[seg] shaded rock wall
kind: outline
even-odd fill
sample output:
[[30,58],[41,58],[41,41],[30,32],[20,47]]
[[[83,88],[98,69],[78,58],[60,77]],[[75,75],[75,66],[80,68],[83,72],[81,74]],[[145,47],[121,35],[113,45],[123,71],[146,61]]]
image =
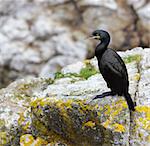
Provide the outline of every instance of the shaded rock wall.
[[99,0],[27,0],[0,0],[0,72],[0,86],[7,84],[12,81],[23,76],[32,76],[45,75],[50,72],[54,72],[66,65],[92,56],[94,51],[92,43],[84,40],[93,30],[99,28],[108,30],[111,34],[112,37],[111,46],[118,50],[125,50],[137,46],[148,46],[150,38],[150,20],[149,11],[150,3],[146,0]]

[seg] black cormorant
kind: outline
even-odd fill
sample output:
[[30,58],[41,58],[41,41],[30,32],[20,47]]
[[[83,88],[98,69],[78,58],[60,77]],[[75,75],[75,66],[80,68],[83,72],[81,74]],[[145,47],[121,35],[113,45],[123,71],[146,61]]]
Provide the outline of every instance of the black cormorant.
[[107,84],[108,88],[112,89],[111,90],[110,92],[104,92],[103,94],[99,95],[98,95],[93,99],[102,98],[106,96],[115,95],[124,96],[127,102],[129,109],[130,110],[134,111],[135,110],[135,106],[130,95],[128,91],[129,86],[128,75],[126,67],[123,61],[119,55],[112,49],[108,48],[109,43],[110,41],[110,37],[109,33],[103,30],[95,30],[90,37],[96,39],[100,40],[100,42],[97,46],[95,50],[95,56],[97,57],[99,69],[103,77]]

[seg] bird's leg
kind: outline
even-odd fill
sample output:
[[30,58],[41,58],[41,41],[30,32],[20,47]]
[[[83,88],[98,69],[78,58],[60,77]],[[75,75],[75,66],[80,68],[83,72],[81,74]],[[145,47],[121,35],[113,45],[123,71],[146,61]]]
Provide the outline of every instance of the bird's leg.
[[94,100],[100,98],[104,98],[106,96],[113,96],[117,94],[111,91],[108,92],[105,92],[100,95],[95,96],[93,99]]

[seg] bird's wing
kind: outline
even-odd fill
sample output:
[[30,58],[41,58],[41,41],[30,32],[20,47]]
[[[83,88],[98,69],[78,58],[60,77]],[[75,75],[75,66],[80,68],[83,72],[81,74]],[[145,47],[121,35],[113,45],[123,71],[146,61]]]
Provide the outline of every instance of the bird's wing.
[[110,49],[109,48],[109,53],[107,54],[111,54],[107,56],[111,56],[107,58],[106,66],[110,69],[108,70],[110,70],[117,75],[123,79],[128,80],[128,76],[126,67],[122,59],[121,58],[114,50]]

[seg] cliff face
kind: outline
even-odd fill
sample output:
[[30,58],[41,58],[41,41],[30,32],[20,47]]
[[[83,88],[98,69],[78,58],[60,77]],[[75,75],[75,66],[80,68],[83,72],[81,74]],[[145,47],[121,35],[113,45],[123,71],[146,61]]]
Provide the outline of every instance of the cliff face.
[[94,29],[104,29],[109,31],[112,37],[111,46],[118,50],[123,50],[130,49],[137,46],[149,46],[150,35],[150,17],[149,13],[150,7],[150,3],[146,0],[78,0],[14,0],[0,0],[0,72],[0,86],[5,86],[16,79],[25,76],[33,76],[44,75],[50,71],[56,71],[68,64],[74,63],[79,60],[82,60],[93,55],[94,50],[92,44],[84,40]]
[[150,61],[149,57],[150,53],[150,49],[135,48],[134,50],[119,53],[125,61],[129,75],[130,85],[129,89],[133,100],[137,103],[136,111],[130,115],[125,99],[123,97],[115,96],[111,96],[92,101],[92,98],[96,95],[109,90],[101,75],[98,70],[96,59],[88,60],[67,66],[60,71],[56,73],[50,78],[26,78],[15,82],[8,86],[7,88],[0,90],[0,145],[2,146],[9,145],[14,146],[18,145],[25,146],[35,145],[39,146],[43,145],[47,146],[52,145],[85,146],[129,146],[148,146],[150,142],[150,73]]

